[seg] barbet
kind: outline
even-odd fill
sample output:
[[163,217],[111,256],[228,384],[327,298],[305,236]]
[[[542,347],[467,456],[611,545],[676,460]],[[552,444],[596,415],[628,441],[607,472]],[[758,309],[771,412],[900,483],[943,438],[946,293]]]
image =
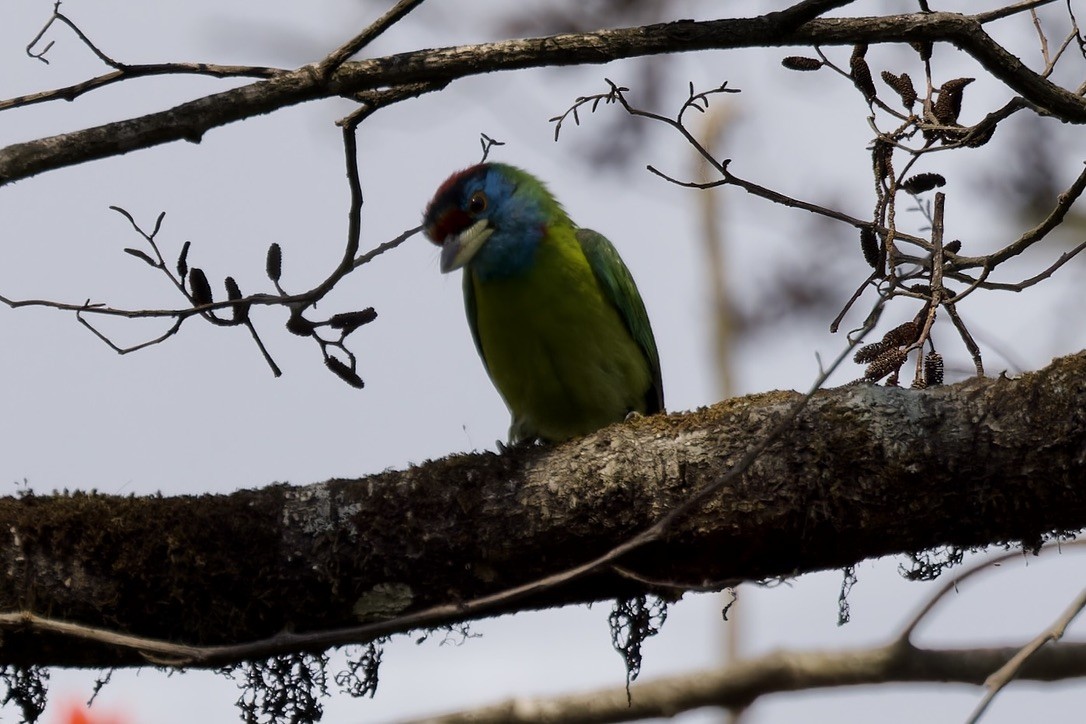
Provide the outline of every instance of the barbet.
[[447,273],[463,267],[463,290],[468,324],[485,368],[511,412],[510,441],[537,439],[554,442],[585,434],[625,418],[631,413],[650,414],[665,409],[658,352],[646,310],[633,279],[614,246],[599,233],[577,227],[542,182],[522,169],[503,164],[485,162],[454,174],[439,188],[424,214],[424,230],[429,239],[441,246],[441,271]]

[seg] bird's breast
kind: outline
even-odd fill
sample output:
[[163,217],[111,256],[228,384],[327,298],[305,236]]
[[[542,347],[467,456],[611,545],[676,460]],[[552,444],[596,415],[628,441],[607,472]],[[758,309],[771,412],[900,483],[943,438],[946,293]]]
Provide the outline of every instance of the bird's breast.
[[648,364],[614,306],[606,299],[577,241],[542,244],[528,273],[513,278],[482,281],[473,277],[478,339],[490,375],[524,433],[555,440],[583,434],[623,418],[631,410],[644,411],[644,395],[652,381]]

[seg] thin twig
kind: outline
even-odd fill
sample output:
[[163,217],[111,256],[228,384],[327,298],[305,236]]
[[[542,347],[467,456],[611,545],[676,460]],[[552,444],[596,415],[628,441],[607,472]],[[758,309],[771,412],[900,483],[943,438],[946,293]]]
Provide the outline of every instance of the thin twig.
[[984,377],[985,375],[982,357],[980,349],[967,328],[957,311],[956,306],[953,302],[948,301],[944,301],[943,306],[962,339],[973,360],[977,377]]
[[1025,0],[1027,1],[1021,2],[983,13],[979,13],[973,16],[979,23],[983,24],[1021,13],[1025,11],[1030,11],[1038,7],[1050,4],[1057,0]]
[[1070,209],[1086,189],[1086,166],[1071,185],[1057,197],[1057,201],[1049,215],[1033,228],[1024,233],[1014,242],[991,254],[981,257],[966,257],[960,256],[949,266],[953,271],[987,265],[995,266],[1024,252],[1034,244],[1042,240],[1054,229],[1059,227]]
[[[930,613],[950,592],[958,590],[959,586],[967,580],[979,574],[1008,561],[1026,559],[1027,553],[1019,550],[983,560],[965,569],[945,582],[921,607],[907,622],[896,638],[897,643],[911,643],[912,636],[918,626]],[[1086,547],[1086,540],[1058,541],[1045,544],[1038,550],[1037,555],[1053,552],[1060,552],[1069,548]]]
[[352,264],[352,268],[357,268],[371,261],[378,256],[395,248],[422,230],[421,225],[405,231],[395,238],[381,244],[368,252],[357,257]]
[[1062,638],[1068,625],[1086,608],[1086,589],[1084,589],[1051,625],[1019,650],[1012,658],[985,681],[986,693],[969,718],[966,724],[976,724],[999,692],[1017,676],[1025,662],[1047,643],[1057,641]]
[[85,309],[77,310],[75,315],[77,320],[81,324],[119,355],[124,355],[144,349],[151,346],[159,344],[176,334],[184,322],[189,317],[178,317],[167,331],[157,337],[129,347],[122,347],[118,345],[111,339],[91,324],[83,315],[83,311],[92,311],[89,306]]
[[345,62],[386,31],[426,0],[399,0],[394,6],[355,37],[331,53],[318,65],[317,72],[322,78],[327,79]]
[[71,101],[87,93],[113,84],[132,79],[166,75],[201,75],[219,78],[259,78],[270,79],[288,72],[284,69],[260,66],[236,66],[201,63],[161,63],[155,64],[125,65],[122,70],[116,70],[67,86],[8,99],[0,100],[0,111],[58,100]]

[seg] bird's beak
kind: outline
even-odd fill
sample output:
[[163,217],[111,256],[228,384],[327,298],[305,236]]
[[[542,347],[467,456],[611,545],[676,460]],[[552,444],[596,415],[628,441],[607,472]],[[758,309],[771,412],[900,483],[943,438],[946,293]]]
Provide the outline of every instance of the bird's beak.
[[477,253],[493,231],[486,219],[480,219],[459,234],[449,236],[443,243],[440,261],[440,269],[444,274],[465,266]]

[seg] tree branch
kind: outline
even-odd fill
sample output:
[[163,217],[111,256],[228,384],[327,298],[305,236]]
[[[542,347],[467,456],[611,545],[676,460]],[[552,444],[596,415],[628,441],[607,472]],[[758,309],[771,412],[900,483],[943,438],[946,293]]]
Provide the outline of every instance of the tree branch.
[[[5,629],[0,663],[107,666],[159,662],[204,668],[296,650],[310,651],[485,615],[652,592],[674,597],[673,582],[758,580],[850,565],[862,559],[950,546],[964,548],[1019,541],[1032,550],[1046,537],[1086,528],[1086,458],[1086,352],[1017,379],[981,379],[919,391],[857,385],[819,392],[753,466],[676,524],[669,533],[617,561],[625,575],[610,568],[556,586],[534,585],[523,599],[503,599],[496,594],[586,562],[645,530],[722,477],[789,412],[801,395],[779,392],[729,400],[700,412],[649,417],[614,426],[562,446],[456,456],[403,471],[295,488],[281,485],[224,495],[137,498],[81,493],[0,499],[0,528],[9,538],[0,555],[0,629]],[[460,604],[488,596],[505,603],[468,612]],[[651,580],[672,582],[654,591]],[[132,638],[107,642],[110,633]]]
[[985,680],[986,693],[973,712],[967,724],[977,724],[997,694],[1015,678],[1021,679],[1023,668],[1031,658],[1035,658],[1044,645],[1061,639],[1070,623],[1086,608],[1086,591],[1084,589],[1060,616],[1057,620],[1036,637],[1023,646],[996,671]]
[[431,92],[457,79],[484,73],[532,67],[607,63],[618,59],[673,52],[739,48],[928,41],[947,41],[959,46],[1032,105],[1069,122],[1086,123],[1086,99],[1060,87],[1025,66],[984,32],[981,22],[974,17],[942,12],[873,17],[814,19],[793,28],[792,23],[810,10],[822,10],[838,3],[800,3],[804,12],[774,13],[765,16],[696,22],[684,20],[647,26],[416,51],[368,60],[344,63],[327,79],[319,62],[253,84],[196,99],[164,111],[64,134],[0,148],[0,185],[59,168],[179,140],[199,142],[207,130],[307,101],[424,82],[429,84],[422,92]]
[[[781,692],[896,682],[956,682],[981,685],[989,673],[1009,661],[1019,650],[1013,647],[964,649],[928,649],[898,644],[869,649],[846,651],[781,652],[740,662],[720,669],[660,679],[632,686],[628,703],[625,687],[615,687],[588,693],[541,699],[515,699],[482,708],[403,722],[437,724],[535,724],[576,721],[580,724],[601,724],[659,717],[670,718],[682,712],[708,706],[744,708],[763,695]],[[1036,653],[1017,678],[1024,680],[1049,681],[1086,676],[1086,643],[1068,643]]]

